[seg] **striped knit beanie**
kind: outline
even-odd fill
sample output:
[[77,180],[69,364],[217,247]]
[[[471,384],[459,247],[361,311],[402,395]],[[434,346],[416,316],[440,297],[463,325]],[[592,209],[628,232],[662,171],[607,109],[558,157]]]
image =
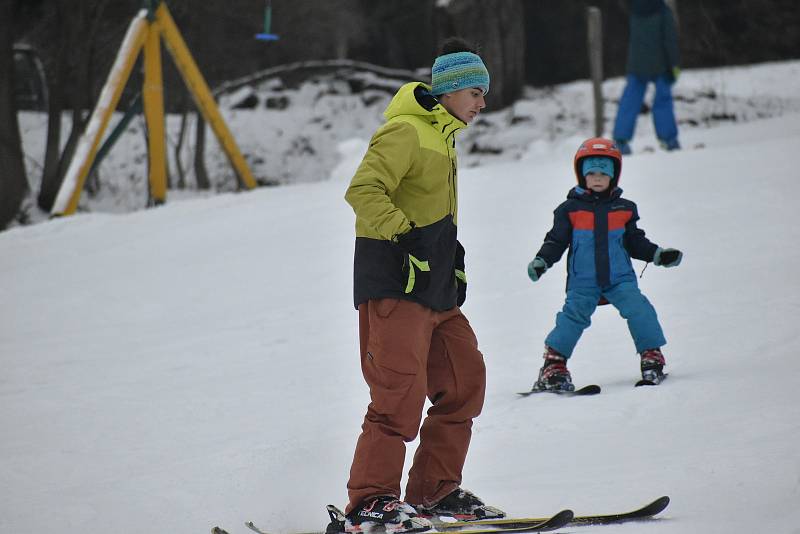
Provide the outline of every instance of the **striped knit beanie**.
[[431,94],[438,95],[463,89],[476,87],[482,89],[484,94],[488,93],[490,82],[489,73],[480,57],[476,54],[469,52],[454,52],[437,57],[432,68],[432,87]]

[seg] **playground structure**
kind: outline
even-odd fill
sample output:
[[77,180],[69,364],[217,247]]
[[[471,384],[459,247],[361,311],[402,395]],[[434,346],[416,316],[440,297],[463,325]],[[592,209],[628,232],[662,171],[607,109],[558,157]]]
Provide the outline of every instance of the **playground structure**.
[[258,185],[221,114],[210,90],[164,2],[160,0],[146,0],[146,7],[140,10],[130,24],[92,114],[65,175],[51,212],[53,216],[71,215],[76,211],[83,187],[97,156],[101,139],[116,108],[140,51],[143,51],[144,77],[142,92],[142,101],[148,134],[149,184],[150,204],[161,204],[166,201],[167,181],[166,147],[161,54],[161,38],[165,43],[177,68],[203,117],[211,128],[236,173],[240,188],[253,189]]

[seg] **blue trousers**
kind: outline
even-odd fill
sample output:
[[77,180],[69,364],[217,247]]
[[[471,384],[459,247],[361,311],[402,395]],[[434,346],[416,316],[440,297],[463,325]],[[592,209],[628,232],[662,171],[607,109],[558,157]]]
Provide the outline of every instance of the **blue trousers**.
[[655,82],[655,93],[652,108],[653,121],[658,139],[667,142],[676,140],[678,136],[678,131],[674,111],[672,92],[672,81],[665,74],[654,78],[644,78],[630,73],[627,78],[625,87],[619,103],[613,134],[613,139],[629,141],[633,139],[634,132],[637,118],[642,106],[647,87],[650,82]]
[[567,358],[571,356],[576,345],[583,332],[591,323],[591,317],[595,310],[601,296],[605,297],[619,312],[626,321],[638,354],[647,349],[662,347],[666,342],[655,309],[649,301],[641,292],[635,282],[623,282],[602,290],[598,288],[581,288],[568,290],[565,303],[562,310],[556,315],[556,325],[544,342]]

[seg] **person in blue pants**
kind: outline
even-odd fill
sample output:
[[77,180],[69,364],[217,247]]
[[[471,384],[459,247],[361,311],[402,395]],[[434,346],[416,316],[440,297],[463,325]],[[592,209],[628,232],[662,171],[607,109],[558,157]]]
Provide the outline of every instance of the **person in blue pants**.
[[593,138],[583,142],[576,153],[573,162],[578,185],[570,190],[565,201],[554,210],[554,222],[535,258],[528,264],[528,275],[535,283],[569,249],[567,264],[567,296],[562,310],[557,314],[555,327],[545,339],[544,362],[533,390],[574,391],[572,379],[567,367],[567,362],[584,330],[591,325],[591,316],[599,304],[611,303],[626,321],[640,359],[641,378],[656,382],[663,378],[664,358],[661,348],[666,341],[654,307],[639,289],[631,258],[653,263],[658,266],[673,267],[681,264],[682,252],[676,249],[660,247],[650,241],[636,224],[639,219],[636,203],[621,197],[622,191],[618,186],[622,164],[621,152],[613,141],[602,138]]
[[613,132],[613,137],[623,155],[632,153],[630,143],[633,138],[637,119],[649,84],[655,84],[655,93],[652,106],[652,113],[656,134],[662,147],[669,151],[679,149],[678,130],[673,106],[672,87],[680,73],[680,58],[676,25],[673,13],[663,0],[631,0],[630,30],[626,84],[620,99]]

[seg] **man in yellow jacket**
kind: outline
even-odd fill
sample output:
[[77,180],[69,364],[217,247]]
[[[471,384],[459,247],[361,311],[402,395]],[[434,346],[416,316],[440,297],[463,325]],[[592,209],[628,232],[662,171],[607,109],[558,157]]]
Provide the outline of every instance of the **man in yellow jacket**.
[[[463,248],[457,239],[457,164],[454,135],[468,126],[485,106],[484,95],[488,92],[490,77],[482,60],[468,44],[458,38],[447,41],[432,68],[432,86],[416,82],[402,86],[385,111],[386,122],[374,135],[366,153],[344,196],[356,214],[356,237],[354,267],[354,301],[359,313],[361,366],[372,396],[357,444],[348,484],[346,532],[362,532],[378,524],[393,533],[418,532],[432,528],[428,516],[503,517],[503,512],[486,505],[473,494],[461,488],[462,472],[471,436],[472,421],[482,410],[485,390],[485,365],[473,330],[459,308],[467,295]],[[405,443],[414,440],[419,432],[420,440],[406,488],[405,501],[400,500],[400,486],[405,455]],[[422,412],[427,395],[433,404],[422,424]]]

